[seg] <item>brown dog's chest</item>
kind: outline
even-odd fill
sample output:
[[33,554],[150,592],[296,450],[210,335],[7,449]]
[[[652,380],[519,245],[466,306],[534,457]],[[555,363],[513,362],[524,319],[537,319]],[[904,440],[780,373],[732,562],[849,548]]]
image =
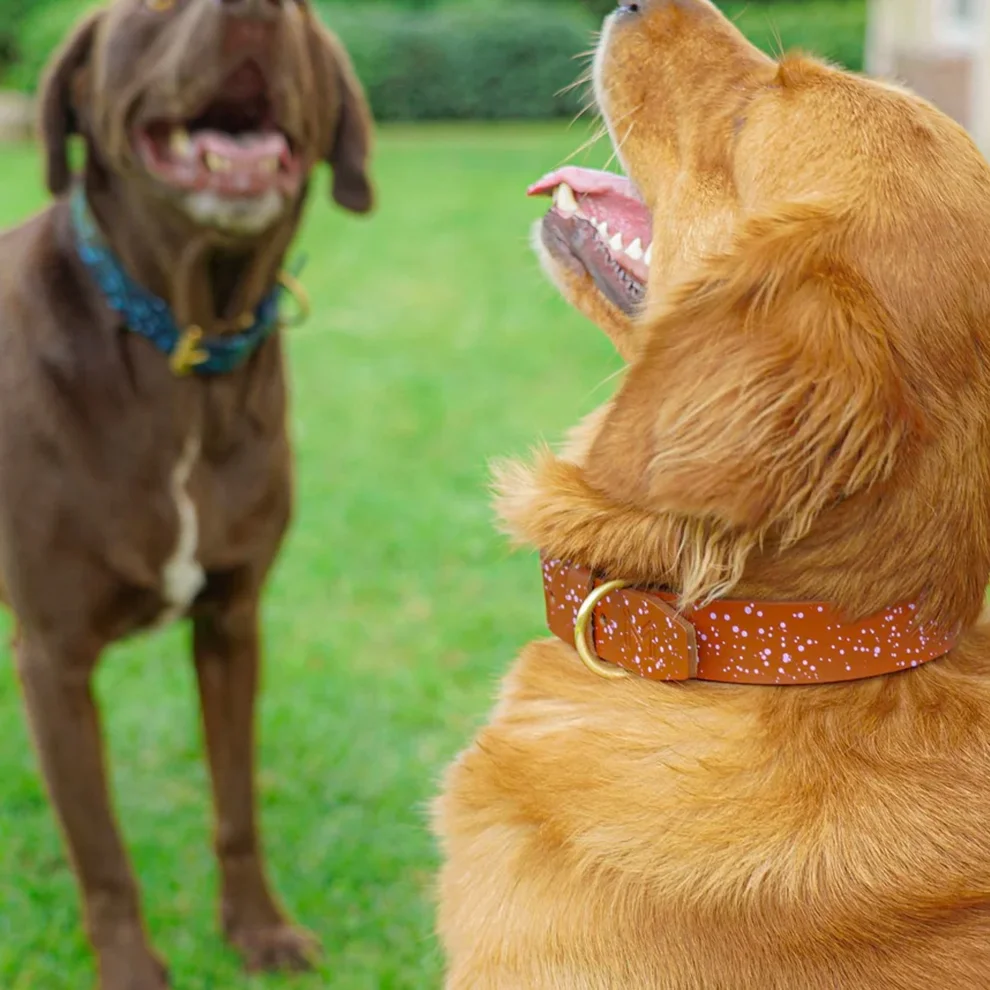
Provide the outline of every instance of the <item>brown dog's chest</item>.
[[[283,424],[284,406],[280,374],[261,418],[240,403],[234,383],[213,383],[199,396],[199,409],[178,420],[167,445],[146,450],[150,477],[155,479],[144,499],[145,479],[131,474],[129,481],[135,485],[120,529],[114,520],[106,520],[105,545],[129,549],[137,555],[138,574],[107,560],[123,627],[166,623],[184,614],[201,595],[209,595],[211,583],[232,578],[260,584],[275,554],[287,524],[290,499],[290,457]],[[199,382],[188,382],[190,393],[204,391]]]
[[290,455],[285,426],[286,407],[280,342],[273,337],[241,370],[215,379],[174,379],[160,355],[140,339],[126,334],[118,343],[132,377],[126,381],[110,363],[83,376],[61,379],[33,356],[27,361],[31,386],[0,393],[0,583],[23,624],[50,626],[112,640],[184,614],[197,597],[209,594],[211,585],[232,580],[259,587],[276,553],[288,521],[291,495]]

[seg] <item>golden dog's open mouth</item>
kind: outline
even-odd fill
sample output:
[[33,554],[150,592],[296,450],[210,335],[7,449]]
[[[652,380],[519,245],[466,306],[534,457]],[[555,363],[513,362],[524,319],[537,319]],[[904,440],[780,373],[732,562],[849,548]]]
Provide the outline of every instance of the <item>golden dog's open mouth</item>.
[[255,197],[274,190],[290,196],[297,192],[302,176],[302,169],[290,139],[277,125],[264,74],[252,62],[247,62],[228,77],[209,103],[191,118],[182,120],[152,120],[139,129],[136,139],[137,148],[143,163],[152,176],[174,188],[189,191],[209,191],[223,198]]
[[541,234],[545,247],[556,260],[571,267],[579,265],[591,276],[600,291],[615,305],[628,314],[633,314],[644,299],[652,253],[652,217],[629,179],[614,173],[574,167],[565,167],[549,174],[528,189],[529,196],[553,196],[553,205],[544,218]]

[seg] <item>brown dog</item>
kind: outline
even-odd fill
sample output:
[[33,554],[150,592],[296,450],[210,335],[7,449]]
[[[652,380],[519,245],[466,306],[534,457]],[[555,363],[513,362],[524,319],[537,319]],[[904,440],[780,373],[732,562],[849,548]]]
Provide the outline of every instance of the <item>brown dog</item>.
[[[283,356],[277,330],[277,280],[302,210],[311,170],[323,159],[333,167],[335,201],[357,213],[369,210],[369,113],[346,54],[299,0],[119,0],[83,23],[55,60],[42,90],[43,128],[51,192],[72,194],[0,240],[0,578],[19,625],[17,660],[38,752],[71,851],[104,990],[159,990],[168,979],[143,930],[138,893],[111,810],[90,677],[106,644],[160,621],[189,613],[215,799],[224,932],[251,968],[304,967],[312,940],[288,924],[266,881],[256,826],[253,768],[253,713],[259,666],[258,599],[290,516],[291,482]],[[85,177],[73,184],[66,145],[74,133],[85,142]]]
[[983,990],[990,987],[990,627],[979,619],[990,563],[990,169],[960,127],[914,96],[799,56],[773,61],[753,48],[707,0],[646,0],[622,7],[608,20],[594,67],[598,100],[629,179],[577,170],[556,173],[533,188],[557,196],[540,229],[540,254],[566,298],[608,332],[630,365],[617,397],[579,429],[566,449],[499,473],[499,510],[515,538],[542,551],[549,619],[558,639],[529,645],[510,674],[491,722],[450,770],[436,818],[445,851],[439,927],[448,957],[450,990]]

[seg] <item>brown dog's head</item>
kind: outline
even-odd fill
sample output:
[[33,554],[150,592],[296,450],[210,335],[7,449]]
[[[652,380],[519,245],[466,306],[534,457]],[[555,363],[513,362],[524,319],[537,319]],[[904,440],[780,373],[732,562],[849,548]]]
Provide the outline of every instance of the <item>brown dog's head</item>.
[[87,146],[87,169],[102,182],[126,179],[200,228],[211,228],[228,237],[254,237],[296,212],[312,167],[322,160],[333,167],[333,197],[348,210],[366,213],[372,206],[372,192],[367,173],[371,123],[364,97],[343,48],[317,21],[306,0],[119,0],[85,20],[53,61],[42,89],[42,129],[48,157],[48,183],[52,193],[63,193],[70,181],[66,142],[74,133],[82,136]]
[[571,556],[625,578],[671,584],[693,597],[736,591],[773,597],[828,597],[856,611],[920,596],[931,612],[953,618],[979,610],[990,560],[990,171],[962,128],[908,92],[800,56],[773,60],[753,47],[708,0],[643,0],[623,5],[607,20],[594,70],[597,98],[626,176],[570,168],[552,173],[530,191],[554,196],[554,205],[538,226],[537,251],[565,298],[607,331],[630,366],[614,401],[590,421],[564,459],[545,458],[534,472],[503,476],[503,510],[516,534],[560,556]]

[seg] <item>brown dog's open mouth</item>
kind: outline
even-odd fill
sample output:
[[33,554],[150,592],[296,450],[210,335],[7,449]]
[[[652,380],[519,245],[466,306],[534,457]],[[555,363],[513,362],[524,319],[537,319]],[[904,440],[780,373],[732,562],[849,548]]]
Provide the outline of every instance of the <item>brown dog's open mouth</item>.
[[529,196],[552,195],[554,205],[544,218],[542,232],[543,241],[548,251],[566,265],[580,264],[594,280],[600,291],[625,313],[632,314],[643,300],[652,256],[652,219],[648,208],[637,194],[631,181],[617,174],[576,167],[567,167],[551,173],[529,188]]
[[254,63],[247,62],[228,77],[208,105],[193,118],[182,120],[154,120],[143,125],[137,132],[137,150],[150,174],[172,187],[192,191],[209,191],[226,198],[255,197],[273,190],[292,195],[298,190],[303,172],[289,137],[277,126],[264,74]]

